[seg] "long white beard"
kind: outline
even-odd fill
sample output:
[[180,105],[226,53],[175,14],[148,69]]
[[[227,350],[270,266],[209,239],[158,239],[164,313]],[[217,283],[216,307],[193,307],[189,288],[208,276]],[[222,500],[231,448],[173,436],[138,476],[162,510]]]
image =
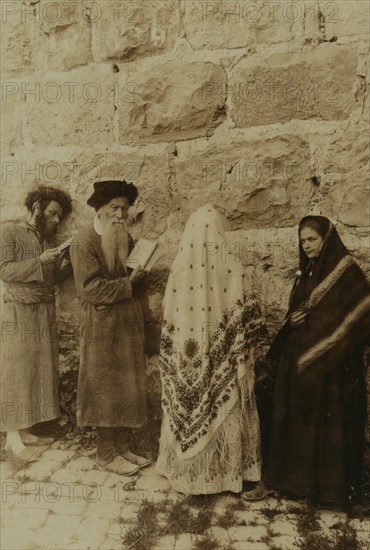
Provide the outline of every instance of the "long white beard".
[[129,243],[127,227],[126,224],[117,224],[107,223],[102,230],[102,239],[101,244],[104,257],[108,270],[108,272],[112,274],[118,271],[125,266],[127,260]]

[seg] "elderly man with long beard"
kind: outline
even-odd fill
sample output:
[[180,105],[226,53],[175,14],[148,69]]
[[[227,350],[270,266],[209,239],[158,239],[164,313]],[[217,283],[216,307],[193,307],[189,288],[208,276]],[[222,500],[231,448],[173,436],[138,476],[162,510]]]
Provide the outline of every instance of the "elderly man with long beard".
[[97,213],[93,223],[79,232],[71,244],[71,257],[77,290],[82,302],[82,319],[80,335],[80,365],[77,395],[77,422],[79,426],[93,426],[97,428],[98,441],[96,456],[97,464],[113,472],[126,475],[133,475],[141,468],[150,464],[150,460],[132,453],[127,446],[127,429],[143,427],[147,421],[146,372],[144,346],[144,320],[141,305],[135,294],[135,287],[144,276],[139,265],[130,275],[125,265],[127,258],[133,247],[133,242],[127,228],[127,211],[137,198],[138,193],[136,187],[123,181],[104,181],[94,183],[94,192],[87,202]]
[[25,446],[51,443],[50,438],[39,438],[27,431],[36,424],[54,419],[60,415],[58,391],[58,338],[55,314],[55,283],[59,282],[70,270],[70,262],[62,259],[60,250],[56,245],[56,232],[60,222],[73,210],[70,196],[62,190],[52,187],[40,186],[28,193],[25,202],[29,215],[27,219],[9,223],[3,228],[0,264],[0,278],[3,282],[2,335],[2,345],[0,379],[1,407],[0,431],[6,432],[5,449],[12,452],[24,461],[33,462],[37,457]]

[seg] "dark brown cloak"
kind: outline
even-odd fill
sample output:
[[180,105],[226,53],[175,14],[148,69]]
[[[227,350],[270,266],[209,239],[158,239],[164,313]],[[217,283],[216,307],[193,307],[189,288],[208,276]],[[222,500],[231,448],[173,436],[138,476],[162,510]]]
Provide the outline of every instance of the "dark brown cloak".
[[82,301],[82,309],[80,331],[80,364],[77,395],[77,422],[79,426],[122,427],[142,427],[147,422],[147,407],[146,374],[144,346],[144,320],[142,306],[132,286],[128,275],[124,268],[112,275],[108,273],[101,246],[101,238],[91,224],[76,235],[70,251],[77,291]]
[[[361,482],[364,445],[364,430],[366,418],[366,396],[364,376],[363,347],[368,336],[370,301],[369,286],[360,268],[344,246],[336,230],[326,218],[315,216],[316,221],[327,226],[325,241],[319,257],[315,262],[309,262],[300,246],[300,273],[293,287],[288,314],[282,328],[274,340],[268,355],[270,380],[274,381],[271,416],[268,439],[266,467],[264,477],[272,487],[298,496],[311,498],[321,502],[345,504],[358,493]],[[289,324],[289,315],[301,307],[307,312],[306,322],[296,329]]]

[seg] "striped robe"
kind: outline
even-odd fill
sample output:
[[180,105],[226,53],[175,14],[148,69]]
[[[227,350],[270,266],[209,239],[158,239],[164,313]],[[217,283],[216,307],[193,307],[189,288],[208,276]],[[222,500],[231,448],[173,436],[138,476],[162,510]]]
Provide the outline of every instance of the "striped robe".
[[30,427],[37,423],[54,419],[60,415],[58,392],[58,336],[55,315],[55,293],[56,269],[55,264],[41,265],[39,257],[45,249],[53,247],[54,243],[44,241],[40,242],[37,232],[28,222],[18,221],[6,225],[2,232],[2,242],[0,260],[0,277],[3,283],[2,287],[4,304],[1,311],[2,343],[0,375],[1,414],[0,431],[11,431]]

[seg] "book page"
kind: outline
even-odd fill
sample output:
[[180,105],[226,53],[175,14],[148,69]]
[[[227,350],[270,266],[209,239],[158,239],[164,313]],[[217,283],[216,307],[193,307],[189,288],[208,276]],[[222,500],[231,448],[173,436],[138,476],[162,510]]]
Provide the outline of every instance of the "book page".
[[157,242],[152,242],[144,239],[140,239],[136,244],[127,261],[125,266],[135,269],[140,264],[144,270],[148,262],[157,246]]

